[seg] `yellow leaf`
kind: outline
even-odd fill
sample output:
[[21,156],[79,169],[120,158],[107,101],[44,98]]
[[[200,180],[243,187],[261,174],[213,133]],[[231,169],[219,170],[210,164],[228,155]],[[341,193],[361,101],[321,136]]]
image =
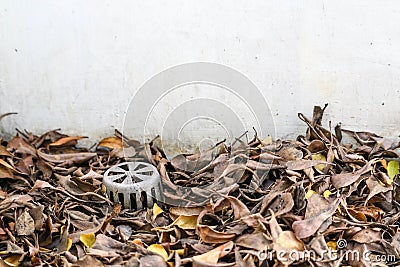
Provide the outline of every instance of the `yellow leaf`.
[[80,235],[80,241],[87,247],[91,248],[95,242],[96,240],[96,238],[95,233],[91,232],[91,233],[84,234],[86,233],[84,233]]
[[184,249],[178,249],[174,251],[177,252],[179,256],[183,256],[184,254]]
[[[312,160],[315,160],[326,161],[326,157],[322,154],[318,154],[320,153],[316,154],[313,154],[312,156]],[[324,164],[318,164],[314,167],[318,170],[321,171],[323,171],[326,165]]]
[[158,215],[164,212],[157,204],[158,203],[154,203],[153,207],[152,212],[153,213],[152,220],[155,220]]
[[4,261],[7,265],[12,266],[17,266],[19,265],[19,261],[22,255],[18,254],[14,254],[16,255],[13,255],[4,259]]
[[189,216],[181,215],[171,224],[171,226],[175,225],[183,229],[187,230],[191,230],[196,229],[198,215]]
[[331,250],[336,251],[337,249],[337,242],[335,241],[329,241],[328,240],[327,245]]
[[181,228],[182,229],[188,230],[192,230],[196,229],[198,215],[184,216],[186,215],[180,215],[174,222],[169,225],[161,227],[152,228],[153,231],[173,231],[172,225],[173,226],[177,226]]
[[329,198],[329,196],[333,194],[330,190],[326,190],[323,192],[323,196],[327,199]]
[[392,183],[394,178],[399,172],[399,162],[397,161],[389,161],[388,164],[387,168],[387,172],[389,176],[389,177],[391,180]]
[[68,238],[67,241],[67,247],[66,251],[69,251],[72,246],[73,243],[71,238]]
[[262,141],[262,145],[266,146],[272,144],[272,140],[273,142],[272,137],[273,136],[268,136],[263,140]]
[[317,194],[315,191],[310,189],[311,190],[308,190],[306,194],[305,199],[309,199],[313,194]]
[[162,256],[167,262],[168,258],[168,254],[164,247],[161,245],[157,244],[153,244],[151,245],[147,248],[148,250],[158,254]]
[[105,194],[106,194],[107,191],[105,186],[103,183],[101,186],[101,192]]
[[386,186],[387,185],[378,179],[378,183],[382,186]]

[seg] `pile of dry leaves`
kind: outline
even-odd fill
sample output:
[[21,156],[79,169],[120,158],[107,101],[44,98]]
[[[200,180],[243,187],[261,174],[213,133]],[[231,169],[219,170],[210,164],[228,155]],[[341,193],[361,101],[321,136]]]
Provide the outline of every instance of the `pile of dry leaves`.
[[[247,139],[245,135],[232,144],[221,143],[201,154],[180,155],[169,161],[154,140],[145,144],[124,137],[117,130],[115,136],[101,140],[96,147],[89,149],[76,146],[80,136],[67,136],[56,130],[38,136],[21,131],[9,141],[0,140],[0,266],[50,265],[61,266],[231,266],[396,266],[400,264],[399,202],[400,198],[399,171],[400,145],[372,133],[342,130],[339,125],[329,130],[320,126],[325,108],[315,107],[313,117],[309,121],[303,114],[298,115],[308,126],[306,135],[293,140]],[[155,204],[153,208],[136,211],[124,209],[108,200],[102,185],[103,174],[108,168],[126,160],[144,160],[157,166],[164,183],[166,202]],[[345,133],[356,140],[355,144],[343,144],[342,137]]]

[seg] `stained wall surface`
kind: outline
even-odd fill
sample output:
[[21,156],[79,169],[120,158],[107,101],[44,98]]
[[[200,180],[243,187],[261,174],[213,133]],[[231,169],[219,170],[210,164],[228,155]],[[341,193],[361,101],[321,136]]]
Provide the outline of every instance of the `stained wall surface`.
[[[15,128],[26,129],[38,134],[59,127],[70,134],[89,135],[93,140],[113,134],[113,128],[122,129],[126,110],[136,91],[153,76],[172,66],[190,62],[213,62],[228,66],[244,74],[256,85],[267,101],[275,122],[276,135],[280,137],[292,137],[305,131],[304,125],[296,116],[300,111],[310,116],[314,105],[329,103],[325,121],[341,122],[344,128],[373,131],[394,138],[400,134],[400,5],[398,1],[373,1],[369,0],[343,1],[182,1],[22,1],[4,1],[0,2],[0,114],[13,111],[19,114],[2,119],[0,126],[5,134],[15,134]],[[192,125],[191,133],[196,141],[210,135],[219,127],[203,125],[198,127]],[[168,100],[154,109],[161,114],[170,109]],[[233,114],[246,114],[240,104],[231,104]],[[225,98],[219,91],[209,91],[208,98]],[[177,105],[187,91],[169,98]],[[194,98],[202,89],[194,89],[190,94]],[[157,128],[160,122],[155,121],[152,127]],[[139,136],[142,132],[138,131],[130,134]]]

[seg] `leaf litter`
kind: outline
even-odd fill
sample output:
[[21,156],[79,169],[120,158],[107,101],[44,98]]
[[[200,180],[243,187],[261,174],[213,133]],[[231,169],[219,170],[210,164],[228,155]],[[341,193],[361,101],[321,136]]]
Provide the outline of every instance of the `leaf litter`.
[[[398,266],[400,262],[400,186],[399,181],[400,144],[369,132],[359,132],[342,129],[339,123],[335,128],[324,128],[321,123],[326,106],[315,107],[311,120],[299,112],[298,117],[307,125],[306,134],[298,136],[296,140],[272,140],[269,136],[262,141],[256,134],[251,140],[245,134],[231,144],[221,142],[207,152],[181,155],[169,160],[157,145],[157,138],[144,144],[126,137],[116,130],[115,135],[101,140],[96,147],[88,148],[78,146],[78,141],[88,137],[63,135],[58,128],[38,136],[26,131],[19,131],[9,142],[0,138],[0,266],[195,266],[199,267],[238,266]],[[107,198],[102,182],[103,173],[109,168],[127,160],[142,160],[153,164],[158,168],[165,186],[166,203],[159,203],[150,208],[136,211],[122,208],[120,204],[114,204]],[[345,257],[345,249],[363,253],[368,252],[368,257],[357,259]],[[346,135],[355,142],[343,142]]]

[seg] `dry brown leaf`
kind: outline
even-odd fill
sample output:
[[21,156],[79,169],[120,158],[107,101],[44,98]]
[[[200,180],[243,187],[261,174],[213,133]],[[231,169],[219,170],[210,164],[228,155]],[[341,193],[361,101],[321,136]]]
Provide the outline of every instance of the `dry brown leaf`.
[[55,147],[66,146],[73,146],[77,144],[77,141],[89,137],[83,136],[69,136],[67,137],[63,137],[54,142],[48,145],[51,146]]
[[350,239],[359,243],[368,243],[381,242],[382,238],[382,234],[380,230],[376,230],[368,228],[366,228],[354,234]]
[[272,249],[272,244],[271,240],[267,237],[265,233],[259,232],[258,233],[246,234],[239,236],[235,241],[236,246],[240,246],[258,251],[264,251],[262,250]]
[[140,260],[140,267],[167,267],[167,265],[165,261],[161,256],[157,255],[144,255]]
[[383,210],[377,207],[371,206],[366,207],[362,206],[361,207],[351,208],[348,209],[348,210],[353,216],[362,221],[367,221],[367,217],[372,219],[376,221],[379,218],[384,214]]
[[213,249],[203,254],[199,255],[193,257],[193,262],[197,262],[195,264],[206,263],[216,264],[220,258],[224,257],[226,255],[233,249],[234,243],[230,241]]
[[338,206],[339,202],[337,198],[331,205],[326,208],[315,211],[315,213],[307,219],[296,221],[292,224],[292,227],[297,237],[301,239],[306,238],[316,233],[321,225],[330,217],[334,214]]
[[379,182],[375,177],[371,176],[365,181],[368,187],[370,192],[365,200],[365,206],[371,198],[378,194],[387,192],[393,190],[393,186],[392,185],[385,187],[387,186],[382,186]]
[[60,163],[67,164],[65,163],[72,164],[77,164],[85,162],[97,156],[97,154],[95,153],[87,152],[75,153],[55,154],[48,154],[44,153],[42,149],[39,149],[37,152],[39,157],[46,161],[53,163],[60,164]]
[[197,228],[199,232],[200,237],[204,242],[209,243],[225,243],[234,239],[237,236],[234,234],[230,234],[217,231],[211,228],[210,226],[206,225],[198,225]]
[[192,216],[197,215],[197,216],[205,209],[202,207],[171,207],[169,210],[170,214],[177,216],[183,215],[186,216]]
[[0,178],[14,178],[14,175],[10,169],[2,165],[0,165]]
[[78,260],[75,264],[75,266],[80,266],[84,267],[93,266],[100,267],[105,266],[102,262],[94,257],[89,255],[85,255],[84,257]]
[[[308,265],[317,266],[351,266],[368,265],[367,261],[332,260],[322,253],[331,249],[339,252],[338,239],[347,239],[347,250],[366,251],[382,255],[400,255],[400,239],[397,225],[400,218],[400,187],[398,181],[400,144],[367,132],[350,133],[360,145],[344,143],[340,126],[333,133],[321,126],[324,108],[316,107],[311,121],[300,113],[299,117],[308,125],[307,134],[294,140],[268,140],[264,142],[255,134],[254,139],[245,134],[232,143],[220,142],[216,147],[200,153],[179,155],[171,161],[165,155],[156,139],[142,145],[116,131],[116,137],[103,139],[95,150],[73,147],[81,137],[64,135],[56,129],[38,136],[24,130],[9,141],[0,136],[0,176],[11,178],[0,180],[0,265],[66,266],[70,267],[79,266],[123,265],[128,266],[167,266],[166,259],[177,267],[268,266]],[[111,203],[105,196],[105,189],[102,183],[104,173],[109,167],[128,160],[148,161],[157,167],[162,178],[165,200],[163,206],[139,210],[121,209],[121,205]],[[262,262],[257,258],[258,252],[280,250],[284,252],[301,251],[306,247],[303,242],[307,242],[307,249],[322,257],[320,261],[300,257],[290,262],[276,255]],[[151,254],[147,247],[162,251],[163,257]]]
[[234,212],[234,219],[237,220],[242,218],[243,217],[250,215],[250,212],[246,205],[241,201],[235,197],[231,196],[227,196],[228,201],[229,201]]
[[287,161],[295,161],[299,160],[303,158],[303,154],[302,151],[292,146],[288,146],[290,147],[284,147],[275,153]]
[[115,137],[108,137],[101,140],[98,145],[100,147],[106,147],[112,149],[118,149],[123,147],[122,140],[121,138]]
[[17,235],[22,236],[28,236],[33,234],[35,230],[35,223],[33,219],[29,214],[28,210],[26,210],[17,218],[16,225],[16,229]]
[[372,170],[372,166],[376,161],[377,160],[372,160],[363,166],[363,167],[356,171],[351,173],[342,173],[336,174],[332,176],[331,181],[334,187],[338,189],[352,184],[357,181],[360,177],[362,175]]
[[0,156],[11,157],[13,156],[4,146],[0,145]]
[[291,171],[299,170],[303,170],[308,169],[315,166],[319,165],[323,166],[331,164],[330,163],[325,161],[319,160],[297,160],[293,161],[288,161],[286,164],[288,170],[293,170]]
[[12,166],[8,163],[2,159],[0,159],[0,165],[14,172],[19,173],[21,172],[18,171]]

